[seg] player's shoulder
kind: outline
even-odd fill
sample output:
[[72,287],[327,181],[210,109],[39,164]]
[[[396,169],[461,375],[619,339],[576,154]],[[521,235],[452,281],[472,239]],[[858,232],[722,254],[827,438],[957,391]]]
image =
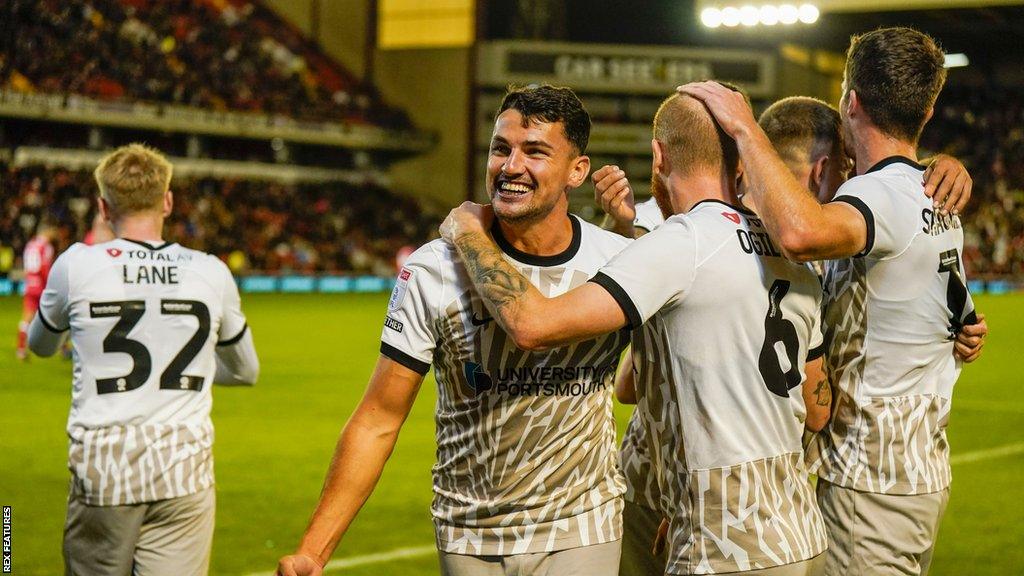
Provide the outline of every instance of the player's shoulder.
[[90,245],[80,242],[75,242],[58,255],[58,259],[65,263],[76,261],[81,261],[85,259],[103,254],[103,250],[95,250],[103,245]]
[[403,263],[403,267],[423,269],[433,272],[441,273],[444,269],[452,267],[458,260],[458,255],[454,247],[444,239],[438,238],[425,243],[415,250]]
[[633,240],[614,232],[604,229],[587,221],[580,217],[573,214],[569,216],[579,223],[581,239],[581,246],[589,250],[609,251],[613,254],[619,252]]
[[925,166],[907,158],[895,156],[878,162],[864,173],[851,178],[841,185],[837,191],[836,198],[844,196],[852,196],[857,197],[875,195],[891,195],[895,191],[916,197],[923,188],[922,176]]
[[736,229],[745,225],[746,221],[752,219],[757,219],[757,215],[743,207],[733,205],[717,199],[705,199],[696,203],[685,213],[675,215],[666,220],[664,226],[670,225],[678,230],[684,230],[694,235],[704,236],[726,234],[735,234]]

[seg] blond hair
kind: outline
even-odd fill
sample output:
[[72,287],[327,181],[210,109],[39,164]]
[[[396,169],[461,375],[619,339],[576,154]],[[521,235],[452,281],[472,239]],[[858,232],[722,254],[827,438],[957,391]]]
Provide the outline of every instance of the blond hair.
[[736,174],[738,162],[738,153],[735,141],[720,128],[702,102],[688,95],[674,94],[663,101],[656,113],[653,123],[653,136],[664,146],[664,150],[672,169],[683,174],[690,174],[698,170],[724,171],[731,176]]
[[161,208],[164,195],[168,189],[172,175],[172,166],[158,150],[138,143],[133,143],[116,149],[101,160],[94,173],[102,198],[107,201],[116,212],[122,215],[157,209]]

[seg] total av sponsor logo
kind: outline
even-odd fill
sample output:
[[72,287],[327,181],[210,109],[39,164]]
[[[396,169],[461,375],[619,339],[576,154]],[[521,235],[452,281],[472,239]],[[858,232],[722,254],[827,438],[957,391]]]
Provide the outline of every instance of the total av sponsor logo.
[[495,378],[478,363],[466,361],[463,366],[466,383],[476,397],[486,393],[500,394],[510,396],[536,396],[540,397],[561,396],[582,396],[605,391],[615,372],[615,366],[541,366],[517,368],[506,368],[498,371]]

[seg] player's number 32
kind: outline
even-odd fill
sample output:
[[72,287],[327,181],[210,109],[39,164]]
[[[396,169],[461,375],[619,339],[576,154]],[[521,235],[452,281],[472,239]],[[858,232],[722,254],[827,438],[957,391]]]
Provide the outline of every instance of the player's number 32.
[[[152,361],[150,352],[142,342],[128,338],[129,334],[142,318],[146,311],[146,302],[141,300],[90,303],[91,318],[118,317],[117,321],[103,342],[103,352],[108,353],[118,352],[130,355],[134,364],[130,373],[119,377],[97,379],[98,394],[104,394],[130,391],[142,386],[149,378],[152,371]],[[172,315],[190,315],[198,319],[198,329],[160,375],[160,389],[201,391],[204,377],[184,375],[184,371],[201,350],[210,333],[210,317],[208,307],[202,302],[191,300],[161,300],[160,312],[161,316]]]

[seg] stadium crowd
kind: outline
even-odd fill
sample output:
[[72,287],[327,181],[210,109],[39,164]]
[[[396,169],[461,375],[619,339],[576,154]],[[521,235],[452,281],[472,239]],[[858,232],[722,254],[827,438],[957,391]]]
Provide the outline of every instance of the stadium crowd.
[[[403,246],[423,244],[436,229],[437,219],[424,214],[415,201],[399,197],[378,186],[342,184],[295,185],[226,179],[175,180],[171,187],[175,194],[175,212],[168,221],[164,238],[220,256],[234,271],[364,273],[393,276],[395,255]],[[32,167],[16,168],[0,164],[0,254],[0,275],[20,265],[22,251],[37,223],[44,219],[59,225],[58,250],[84,238],[90,228],[95,212],[96,187],[90,173]]]
[[1003,89],[960,90],[950,87],[940,97],[933,120],[926,126],[921,143],[923,149],[954,155],[965,164],[974,179],[974,196],[966,211],[964,248],[966,265],[970,277],[1012,276],[1018,278],[1024,277],[1024,92]]
[[0,40],[0,85],[19,91],[84,95],[105,100],[152,101],[187,105],[206,109],[262,112],[300,119],[368,122],[390,127],[408,127],[406,114],[386,106],[337,63],[323,54],[315,45],[261,4],[235,0],[10,0],[2,9],[5,29]]

